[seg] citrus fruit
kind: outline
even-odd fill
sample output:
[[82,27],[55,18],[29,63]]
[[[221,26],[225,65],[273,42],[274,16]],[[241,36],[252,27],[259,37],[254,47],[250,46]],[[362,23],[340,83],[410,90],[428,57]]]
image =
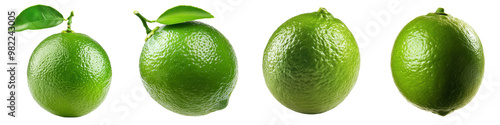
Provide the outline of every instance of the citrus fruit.
[[206,24],[196,21],[190,21],[182,23],[170,25],[166,25],[152,31],[143,48],[140,58],[140,71],[143,82],[146,89],[152,98],[165,108],[177,113],[190,116],[196,116],[205,115],[212,112],[223,109],[227,106],[229,98],[235,86],[237,79],[237,62],[234,50],[227,39],[216,29]]
[[42,41],[35,49],[32,54],[29,62],[27,74],[29,88],[34,99],[39,105],[48,111],[56,115],[66,117],[75,117],[82,116],[89,113],[99,106],[104,99],[109,89],[112,74],[111,69],[110,62],[106,53],[102,47],[94,40],[85,34],[77,33],[59,33],[50,36]]
[[484,66],[484,58],[482,46],[479,38],[471,26],[463,21],[448,14],[444,13],[444,9],[440,8],[435,12],[415,18],[404,27],[398,35],[393,48],[391,62],[392,74],[395,82],[400,92],[407,100],[419,108],[444,116],[453,111],[465,106],[475,95],[480,85],[483,74]]
[[349,93],[355,84],[357,78],[360,65],[360,57],[357,44],[352,34],[342,21],[333,17],[325,8],[321,8],[316,12],[301,14],[288,20],[279,27],[272,35],[264,51],[263,64],[263,71],[266,83],[269,90],[278,101],[285,106],[294,111],[307,114],[315,114],[325,112],[335,107],[343,101]]

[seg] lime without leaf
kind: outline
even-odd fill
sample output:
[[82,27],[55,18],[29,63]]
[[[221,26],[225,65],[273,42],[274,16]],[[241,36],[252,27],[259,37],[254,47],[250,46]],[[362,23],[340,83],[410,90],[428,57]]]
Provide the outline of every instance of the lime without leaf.
[[[145,88],[153,99],[165,108],[182,115],[193,116],[205,115],[218,110],[224,109],[228,104],[229,98],[236,84],[237,76],[237,62],[234,50],[228,40],[217,30],[212,26],[193,20],[207,18],[213,18],[213,16],[204,10],[195,7],[182,5],[170,9],[163,13],[157,20],[151,21],[144,18],[138,12],[134,12],[142,21],[148,35],[141,54],[139,67],[141,75]],[[167,25],[150,30],[147,25],[147,22],[157,22]]]
[[351,32],[342,21],[334,17],[325,8],[321,8],[316,12],[301,14],[290,19],[283,23],[272,35],[264,51],[263,64],[263,72],[268,89],[279,102],[290,109],[301,113],[310,114],[316,114],[325,112],[339,105],[347,96],[353,87],[357,79],[360,65],[360,58],[358,46]]
[[484,57],[483,50],[480,39],[472,27],[465,22],[444,12],[444,8],[439,8],[435,13],[431,13],[415,18],[404,27],[399,34],[395,42],[392,53],[391,64],[393,78],[401,94],[410,102],[419,108],[425,110],[444,116],[464,106],[472,100],[480,86],[484,70]]

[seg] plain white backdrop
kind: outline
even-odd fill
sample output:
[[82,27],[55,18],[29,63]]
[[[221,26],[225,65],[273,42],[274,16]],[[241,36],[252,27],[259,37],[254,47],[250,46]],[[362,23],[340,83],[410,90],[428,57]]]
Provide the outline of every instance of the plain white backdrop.
[[[60,11],[67,18],[72,10],[75,14],[71,28],[76,32],[87,34],[100,43],[110,57],[113,73],[111,87],[105,100],[97,109],[87,115],[76,118],[65,118],[54,115],[46,111],[35,102],[29,91],[26,79],[26,68],[32,51],[43,39],[65,29],[65,23],[53,28],[18,33],[18,55],[19,61],[17,118],[7,117],[6,103],[8,74],[4,71],[0,73],[3,83],[0,94],[4,101],[0,124],[5,125],[38,124],[71,125],[101,125],[174,124],[199,125],[209,124],[228,125],[303,125],[308,124],[323,125],[332,124],[359,125],[363,124],[408,125],[500,125],[500,62],[499,23],[500,19],[498,15],[499,10],[497,1],[447,0],[325,0],[185,0],[137,0],[133,1],[101,0],[70,1],[66,0],[3,0],[0,5],[3,12],[14,8],[19,12],[32,5],[39,4],[49,5]],[[199,20],[215,27],[229,39],[237,55],[239,67],[238,81],[226,109],[203,116],[193,117],[176,114],[162,107],[151,98],[142,85],[138,66],[139,58],[146,35],[140,20],[132,13],[137,10],[148,19],[155,19],[166,10],[177,5],[192,5],[204,9],[213,14],[216,18]],[[345,23],[355,36],[361,53],[361,67],[357,82],[350,94],[339,106],[325,113],[313,115],[300,114],[286,108],[276,101],[267,89],[262,73],[262,58],[264,49],[271,35],[277,27],[290,18],[299,14],[316,11],[322,6]],[[392,47],[396,37],[404,25],[416,17],[435,11],[439,7],[445,8],[445,12],[463,20],[473,27],[482,41],[486,60],[485,72],[480,90],[472,102],[465,107],[444,117],[421,110],[406,101],[396,88],[391,75],[390,58]],[[6,34],[6,12],[1,21],[4,34]],[[0,59],[7,61],[6,53],[2,53]],[[5,38],[1,50],[6,52]],[[160,24],[149,24],[152,29]]]

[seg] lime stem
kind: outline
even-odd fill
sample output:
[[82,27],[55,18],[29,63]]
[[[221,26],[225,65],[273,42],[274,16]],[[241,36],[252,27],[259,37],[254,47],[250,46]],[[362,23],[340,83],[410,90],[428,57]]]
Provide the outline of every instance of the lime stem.
[[66,32],[69,33],[74,32],[71,30],[71,26],[73,15],[74,17],[74,13],[72,10],[71,13],[69,17],[66,19],[68,20],[67,24],[67,28]]
[[134,11],[134,14],[139,17],[142,23],[146,30],[147,35],[148,34],[152,31],[147,24],[147,22],[152,23],[157,21],[153,20],[148,20],[144,17],[137,11]]
[[444,8],[439,7],[436,11],[435,13],[437,14],[444,15],[448,15],[444,12]]
[[320,13],[330,13],[325,9],[326,8],[320,7],[318,11]]

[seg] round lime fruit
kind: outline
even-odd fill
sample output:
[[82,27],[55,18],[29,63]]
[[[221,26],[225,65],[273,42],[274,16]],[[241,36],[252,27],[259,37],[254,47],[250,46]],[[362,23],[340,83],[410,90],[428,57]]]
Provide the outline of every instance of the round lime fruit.
[[104,49],[94,40],[85,34],[77,33],[59,33],[50,36],[44,40],[36,47],[31,56],[28,67],[27,75],[29,88],[34,99],[39,105],[48,111],[56,115],[66,117],[78,117],[89,113],[98,107],[104,99],[109,89],[112,74],[110,62]]
[[392,53],[391,64],[393,78],[401,94],[410,102],[419,108],[444,116],[464,106],[472,100],[480,85],[484,69],[484,56],[482,46],[478,36],[471,26],[463,21],[448,14],[444,13],[444,9],[440,8],[435,12],[415,18],[404,27],[399,34],[395,42]]
[[318,12],[307,13],[296,16],[288,20],[279,27],[272,35],[264,51],[263,64],[263,72],[268,89],[279,102],[290,109],[301,113],[310,114],[322,113],[334,108],[342,102],[350,92],[354,85],[357,79],[360,65],[360,59],[359,50],[355,39],[350,31],[342,21],[333,17],[325,8],[320,8]]

